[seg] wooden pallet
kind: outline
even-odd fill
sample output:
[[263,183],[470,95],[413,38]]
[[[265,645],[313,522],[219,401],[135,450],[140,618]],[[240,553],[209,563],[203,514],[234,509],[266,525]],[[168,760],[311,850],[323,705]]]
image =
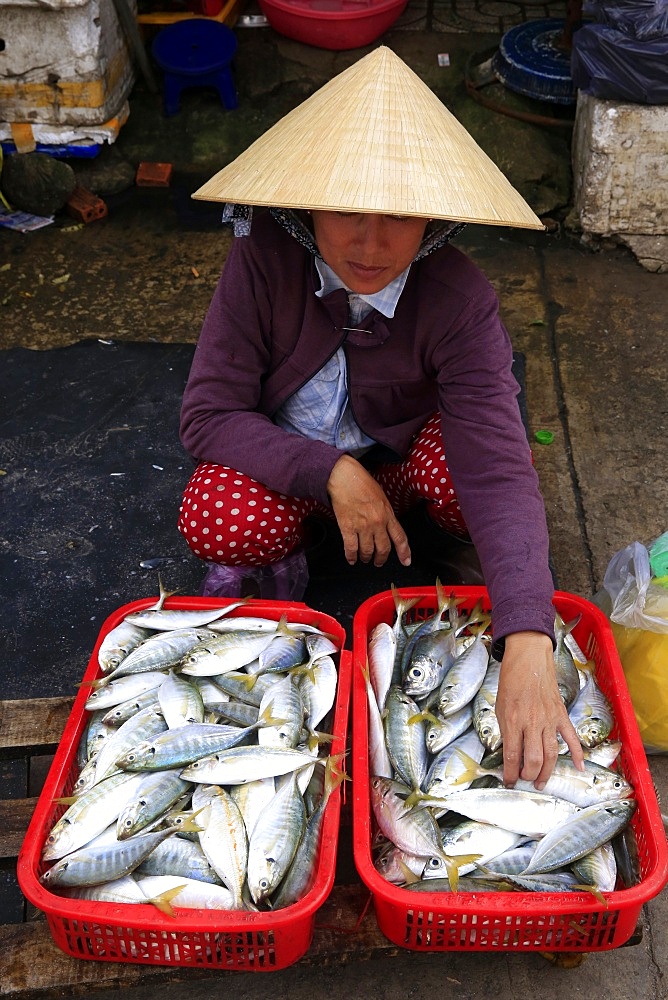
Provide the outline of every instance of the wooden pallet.
[[[55,945],[45,918],[22,898],[14,879],[16,860],[43,781],[72,707],[73,698],[49,698],[32,700],[0,702],[0,775],[3,779],[3,794],[9,796],[0,802],[0,869],[4,879],[0,901],[1,995],[18,1000],[39,1000],[43,998],[88,995],[94,991],[234,975],[234,972],[186,967],[152,966],[75,959],[65,954]],[[384,937],[377,927],[368,891],[357,881],[353,884],[337,884],[325,904],[318,912],[313,940],[308,952],[298,964],[323,966],[398,954],[399,950]],[[350,832],[349,815],[345,809],[342,824],[342,839]]]

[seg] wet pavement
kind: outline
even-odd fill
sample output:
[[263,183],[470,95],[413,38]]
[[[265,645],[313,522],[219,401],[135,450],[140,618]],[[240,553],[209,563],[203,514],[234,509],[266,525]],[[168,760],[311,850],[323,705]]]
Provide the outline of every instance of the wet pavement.
[[[103,190],[109,217],[81,228],[59,215],[55,225],[31,234],[0,233],[3,260],[1,350],[25,366],[24,423],[17,421],[3,439],[0,465],[15,496],[44,465],[45,441],[50,442],[49,488],[22,498],[23,532],[8,513],[1,553],[4,594],[22,591],[18,619],[2,622],[5,664],[0,684],[0,698],[61,694],[84,672],[86,648],[104,616],[120,605],[156,591],[156,571],[141,569],[137,551],[123,553],[123,538],[107,538],[105,544],[119,547],[110,573],[79,575],[81,549],[69,546],[73,534],[94,546],[100,498],[85,492],[74,522],[67,522],[68,495],[56,496],[60,431],[71,419],[83,420],[80,438],[95,439],[96,425],[89,411],[67,407],[68,373],[59,353],[86,340],[101,350],[116,343],[172,345],[183,369],[150,383],[135,379],[144,420],[165,422],[159,436],[147,435],[143,454],[140,431],[132,448],[147,467],[169,469],[153,519],[160,532],[160,551],[148,536],[141,555],[171,557],[169,584],[194,594],[202,572],[173,529],[187,462],[173,430],[179,387],[230,241],[218,223],[218,209],[190,202],[190,193],[276,118],[367,50],[332,54],[283,39],[266,28],[242,39],[236,75],[242,102],[237,112],[223,112],[213,94],[187,92],[180,116],[164,119],[159,99],[139,80],[131,98],[131,115],[116,144],[85,176],[88,186]],[[465,65],[498,42],[499,33],[524,19],[563,15],[563,4],[411,2],[396,29],[383,39],[440,92],[550,226],[546,234],[470,226],[456,241],[479,264],[496,287],[515,350],[525,358],[524,384],[530,436],[548,515],[557,587],[589,599],[599,590],[610,556],[634,540],[649,542],[666,530],[665,484],[668,479],[665,306],[668,276],[646,272],[629,251],[610,242],[584,246],[570,216],[569,131],[561,126],[528,125],[476,104],[462,85]],[[641,944],[589,956],[577,970],[558,969],[536,954],[453,953],[446,956],[409,954],[334,968],[297,967],[265,977],[240,974],[229,984],[245,998],[372,995],[394,1000],[433,993],[466,997],[561,998],[564,993],[659,1000],[668,996],[668,898],[665,892],[645,906]],[[396,568],[351,575],[335,553],[315,568],[306,602],[346,622],[364,596],[386,589]],[[58,679],[34,689],[30,667],[35,628],[63,635],[73,601],[92,607],[86,632]],[[143,160],[175,163],[171,188],[144,190],[120,181]],[[668,801],[668,759],[654,756],[649,763],[658,794]],[[187,985],[189,997],[204,1000],[223,986],[216,978]],[[123,434],[118,443],[107,471],[123,471]],[[72,384],[86,380],[86,363],[79,359],[70,372]],[[50,511],[41,537],[34,530],[41,502]],[[542,446],[534,439],[537,430],[552,431],[552,444]],[[182,996],[183,984],[161,987],[164,996]],[[114,425],[112,399],[103,408],[107,427]],[[436,59],[444,51],[451,57],[447,74]],[[130,991],[138,1000],[155,994],[148,988]],[[62,596],[57,623],[49,616]],[[401,582],[433,584],[424,576]]]

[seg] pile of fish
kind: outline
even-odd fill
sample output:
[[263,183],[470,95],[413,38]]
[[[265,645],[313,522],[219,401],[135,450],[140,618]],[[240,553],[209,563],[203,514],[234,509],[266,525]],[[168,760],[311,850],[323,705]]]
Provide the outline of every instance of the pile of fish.
[[371,802],[377,829],[373,844],[376,870],[394,884],[415,892],[591,891],[599,900],[620,881],[626,886],[638,881],[630,820],[637,805],[631,785],[613,765],[622,745],[609,738],[615,724],[611,705],[597,684],[592,663],[588,663],[571,634],[579,618],[567,624],[556,614],[555,666],[560,693],[585,751],[585,772],[577,770],[564,743],[553,774],[541,792],[522,779],[512,788],[503,787],[502,740],[495,709],[501,664],[491,655],[490,617],[478,603],[468,614],[460,614],[454,594],[449,597],[437,581],[437,610],[422,620],[408,621],[416,600],[404,600],[393,589],[396,613],[393,626],[382,621],[369,632],[365,676],[369,713],[368,735]]
[[104,637],[99,649],[100,678],[92,683],[85,707],[90,715],[79,748],[72,795],[60,801],[69,807],[50,830],[43,849],[43,862],[52,863],[41,876],[42,884],[59,893],[108,903],[152,903],[171,915],[174,907],[256,911],[286,907],[302,898],[314,882],[325,807],[344,776],[337,758],[319,752],[333,738],[317,728],[330,717],[337,693],[336,645],[330,635],[312,625],[230,614],[246,601],[233,602],[218,608],[183,610],[163,608],[166,595],[161,585],[160,601],[150,609],[130,613]]

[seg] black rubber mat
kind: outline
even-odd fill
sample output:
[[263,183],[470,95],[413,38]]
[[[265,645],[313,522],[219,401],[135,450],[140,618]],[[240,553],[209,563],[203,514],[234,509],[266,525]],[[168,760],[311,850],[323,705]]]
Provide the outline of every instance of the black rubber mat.
[[[0,422],[0,463],[3,503],[0,557],[2,612],[0,621],[1,699],[56,696],[74,693],[104,619],[121,605],[158,593],[158,571],[167,589],[196,595],[203,576],[203,565],[190,552],[176,528],[179,502],[193,465],[178,439],[178,413],[194,349],[192,345],[87,341],[45,353],[19,349],[2,352],[0,384],[4,408]],[[417,566],[405,570],[395,558],[382,568],[346,565],[334,526],[308,554],[311,578],[304,602],[338,619],[349,632],[355,609],[366,598],[391,586],[434,585],[434,580]],[[515,358],[517,380],[524,385],[524,358]],[[526,420],[523,395],[519,402]]]

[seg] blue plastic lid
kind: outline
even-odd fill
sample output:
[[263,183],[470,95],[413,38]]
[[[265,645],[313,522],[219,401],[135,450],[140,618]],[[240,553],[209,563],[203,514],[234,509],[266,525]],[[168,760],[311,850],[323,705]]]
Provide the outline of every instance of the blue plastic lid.
[[562,104],[573,104],[576,99],[576,90],[572,81],[570,51],[560,46],[566,23],[563,19],[545,18],[523,23],[512,28],[503,35],[499,47],[492,60],[492,67],[497,77],[508,89],[532,98]]

